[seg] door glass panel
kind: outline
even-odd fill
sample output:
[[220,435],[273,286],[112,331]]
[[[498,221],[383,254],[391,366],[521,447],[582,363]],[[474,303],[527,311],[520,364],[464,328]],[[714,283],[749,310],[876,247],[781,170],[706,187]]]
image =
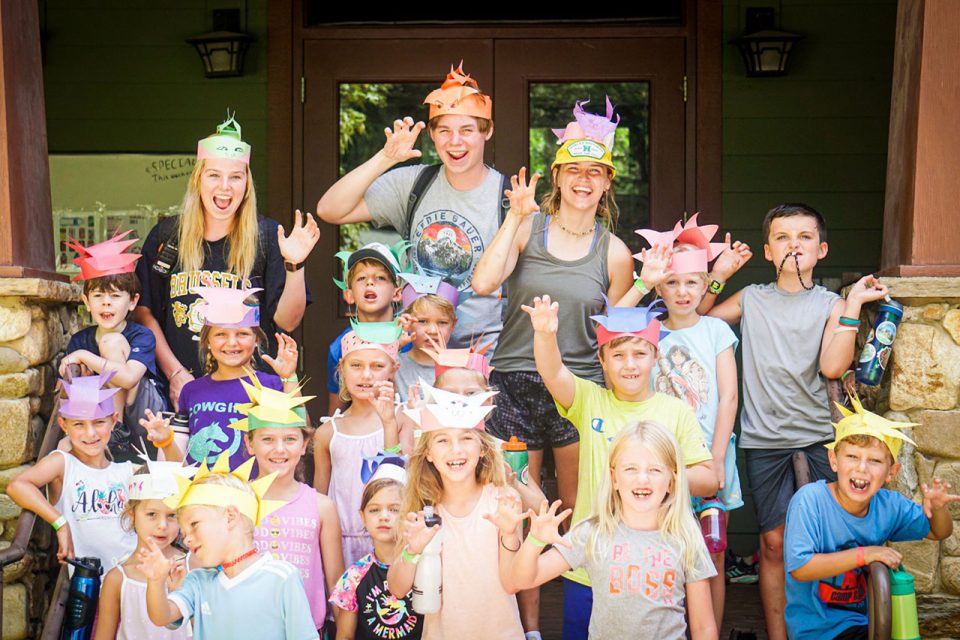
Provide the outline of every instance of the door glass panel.
[[[426,106],[422,104],[424,97],[435,88],[435,83],[340,83],[339,89],[339,176],[341,177],[372,157],[385,144],[384,127],[391,126],[396,118],[409,115],[416,120],[425,118]],[[340,250],[352,250],[367,243],[378,240],[392,246],[400,237],[392,230],[377,230],[369,222],[339,226]],[[437,163],[439,159],[425,129],[420,135],[416,145],[423,155],[404,164]]]
[[616,233],[635,253],[646,244],[633,230],[649,226],[650,217],[649,204],[650,187],[649,82],[623,82],[618,83],[530,83],[529,88],[529,164],[531,171],[539,171],[544,177],[538,185],[538,199],[542,199],[551,189],[550,168],[558,148],[557,138],[552,129],[563,129],[573,118],[572,111],[576,101],[590,99],[583,109],[592,113],[605,113],[605,95],[609,97],[621,119],[616,134],[613,154],[617,172],[614,184],[615,198],[620,210]]

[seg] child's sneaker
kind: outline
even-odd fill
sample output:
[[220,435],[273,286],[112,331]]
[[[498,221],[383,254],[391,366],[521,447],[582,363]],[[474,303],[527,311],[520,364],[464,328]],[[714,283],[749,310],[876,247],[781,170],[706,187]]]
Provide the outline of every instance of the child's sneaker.
[[758,582],[758,558],[756,553],[748,559],[737,556],[728,551],[725,564],[726,568],[725,571],[728,583],[751,584]]

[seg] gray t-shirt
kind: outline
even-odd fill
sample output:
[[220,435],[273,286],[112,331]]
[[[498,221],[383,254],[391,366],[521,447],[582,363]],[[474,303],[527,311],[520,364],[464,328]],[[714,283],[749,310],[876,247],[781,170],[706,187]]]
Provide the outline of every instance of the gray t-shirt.
[[655,638],[659,640],[684,640],[686,628],[685,613],[685,584],[710,578],[717,574],[702,539],[698,537],[697,542],[703,547],[695,567],[688,574],[676,545],[663,538],[659,530],[647,531],[634,530],[621,523],[609,542],[592,561],[586,550],[595,521],[587,519],[563,537],[572,543],[572,550],[560,545],[554,547],[574,569],[584,565],[593,586],[593,605],[589,627],[590,640],[633,638]]
[[798,448],[833,439],[834,435],[825,380],[819,369],[821,343],[826,323],[839,296],[820,286],[794,293],[785,292],[773,283],[745,286],[741,299],[742,317],[741,321],[743,368],[743,408],[741,416],[741,447],[751,449],[779,449]]
[[[500,291],[488,296],[476,296],[470,286],[474,269],[486,247],[492,240],[499,228],[499,218],[501,174],[491,168],[481,185],[471,191],[458,191],[451,186],[443,169],[422,197],[413,218],[409,236],[412,243],[410,257],[425,273],[443,277],[459,288],[461,300],[457,310],[458,321],[450,341],[450,348],[463,348],[484,333],[484,343],[498,337],[502,326]],[[408,199],[417,177],[425,165],[396,168],[379,177],[366,191],[364,198],[376,227],[391,227],[404,235]]]
[[432,385],[435,380],[435,367],[432,359],[428,365],[422,365],[413,360],[408,353],[401,353],[398,358],[400,366],[394,378],[394,385],[396,390],[400,395],[402,401],[406,402],[410,386],[415,384],[422,378],[426,382]]

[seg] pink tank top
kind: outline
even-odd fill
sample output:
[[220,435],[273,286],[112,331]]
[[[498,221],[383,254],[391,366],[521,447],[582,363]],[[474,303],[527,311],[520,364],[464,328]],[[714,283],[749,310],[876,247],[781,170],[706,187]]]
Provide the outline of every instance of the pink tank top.
[[326,602],[325,577],[319,543],[321,525],[317,509],[317,492],[307,484],[300,483],[300,489],[294,499],[262,520],[255,531],[254,542],[258,551],[271,553],[274,557],[291,563],[299,570],[308,599],[316,628],[322,628],[326,613]]

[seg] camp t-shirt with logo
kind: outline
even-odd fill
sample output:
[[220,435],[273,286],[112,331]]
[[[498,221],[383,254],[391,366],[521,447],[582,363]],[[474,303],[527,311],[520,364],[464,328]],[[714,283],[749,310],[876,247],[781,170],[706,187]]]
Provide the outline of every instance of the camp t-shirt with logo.
[[[208,277],[215,287],[241,288],[240,278],[228,271],[227,262],[230,247],[227,237],[211,242],[204,242],[203,270],[187,272],[181,270],[179,263],[173,266],[169,276],[162,276],[153,270],[160,243],[177,237],[176,218],[168,218],[157,224],[146,237],[136,271],[142,290],[138,305],[149,308],[160,325],[169,346],[182,365],[197,377],[204,373],[199,358],[197,337],[204,323],[197,306],[203,300],[189,290],[204,285],[203,279]],[[268,354],[277,354],[276,334],[277,328],[272,318],[284,289],[286,274],[277,239],[278,221],[258,215],[260,243],[259,252],[247,286],[264,289],[256,295],[260,303],[260,324],[268,338],[268,344],[262,347]],[[310,293],[308,288],[306,301],[310,302]]]
[[883,546],[889,541],[916,541],[928,536],[930,526],[922,507],[896,492],[881,488],[871,499],[867,514],[862,517],[854,516],[839,506],[825,481],[821,480],[804,486],[795,493],[789,504],[784,535],[784,547],[786,578],[786,603],[785,616],[790,637],[795,640],[810,640],[836,636],[850,627],[867,625],[866,566],[821,580],[801,581],[794,579],[791,573],[808,563],[815,554],[832,553],[863,546]]
[[[443,169],[421,197],[408,234],[411,242],[410,257],[425,274],[441,276],[459,289],[462,298],[457,310],[458,321],[450,341],[451,348],[463,348],[483,334],[485,344],[497,337],[502,327],[500,291],[488,296],[476,296],[470,287],[475,266],[499,228],[499,218],[501,174],[490,168],[482,183],[474,189],[460,192],[451,186]],[[418,175],[425,165],[395,168],[377,179],[363,195],[374,224],[378,227],[392,227],[403,235],[405,230],[408,199]]]
[[[196,465],[205,460],[212,465],[223,451],[229,452],[231,470],[250,457],[243,442],[243,432],[232,428],[230,424],[245,417],[236,409],[236,405],[251,402],[239,379],[218,381],[207,375],[189,382],[182,388],[179,400],[179,413],[188,417],[188,429],[175,429],[176,433],[189,434],[190,439],[185,455],[185,464]],[[266,388],[283,391],[283,384],[280,378],[273,374],[257,372],[258,381]]]

